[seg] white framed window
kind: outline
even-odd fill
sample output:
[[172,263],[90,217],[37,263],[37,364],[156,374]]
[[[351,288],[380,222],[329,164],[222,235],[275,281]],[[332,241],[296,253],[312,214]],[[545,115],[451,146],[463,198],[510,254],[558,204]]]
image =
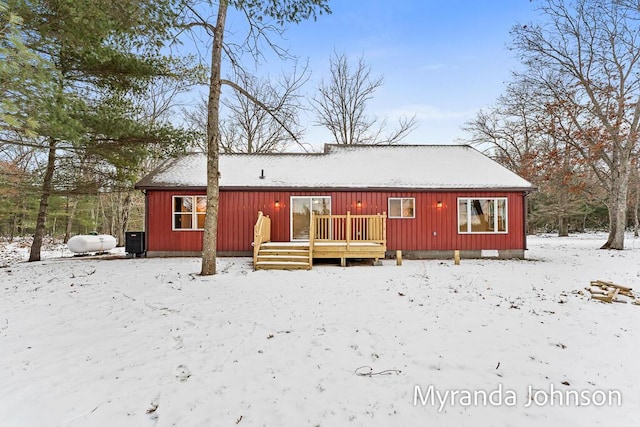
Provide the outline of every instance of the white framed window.
[[172,201],[172,230],[178,231],[183,230],[203,230],[204,226],[206,210],[206,196],[173,196]]
[[388,218],[415,218],[415,198],[388,198]]
[[508,232],[507,228],[508,220],[507,215],[508,211],[507,206],[507,198],[458,198],[458,233],[463,234],[487,233],[504,234]]

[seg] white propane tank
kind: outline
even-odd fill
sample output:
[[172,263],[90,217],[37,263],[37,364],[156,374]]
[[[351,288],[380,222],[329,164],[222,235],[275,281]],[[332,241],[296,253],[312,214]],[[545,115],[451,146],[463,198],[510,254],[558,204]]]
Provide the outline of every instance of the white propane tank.
[[67,244],[69,251],[76,253],[99,252],[105,252],[113,249],[116,245],[116,240],[113,236],[107,235],[78,235],[70,238]]

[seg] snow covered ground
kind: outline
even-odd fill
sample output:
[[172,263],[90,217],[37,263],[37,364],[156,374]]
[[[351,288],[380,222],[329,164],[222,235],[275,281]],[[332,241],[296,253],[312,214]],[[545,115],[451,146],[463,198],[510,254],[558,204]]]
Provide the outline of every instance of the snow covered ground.
[[596,249],[606,240],[602,233],[566,237],[530,236],[527,260],[465,260],[457,267],[451,261],[405,260],[403,267],[388,259],[380,267],[320,265],[309,271],[252,271],[250,258],[219,258],[219,275],[199,277],[200,259],[104,259],[74,258],[63,248],[53,248],[42,262],[26,263],[27,246],[0,244],[0,425],[5,426],[237,426],[636,426],[640,401],[640,305],[598,303],[579,293],[592,280],[603,279],[640,289],[640,239],[628,238],[626,251],[605,251]]

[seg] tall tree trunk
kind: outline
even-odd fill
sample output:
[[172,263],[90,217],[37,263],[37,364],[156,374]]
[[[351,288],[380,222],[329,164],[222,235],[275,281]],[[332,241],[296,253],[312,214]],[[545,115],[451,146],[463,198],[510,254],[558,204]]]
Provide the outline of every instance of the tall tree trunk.
[[627,223],[627,207],[629,176],[629,165],[623,165],[618,170],[617,177],[614,178],[612,183],[608,206],[610,222],[610,229],[607,242],[600,248],[604,249],[609,249],[624,250],[624,235]]
[[125,233],[128,227],[130,213],[132,205],[131,191],[124,192],[124,199],[121,201],[122,193],[118,193],[118,202],[114,214],[115,231],[117,242],[117,246],[121,247],[125,245]]
[[[558,237],[568,237],[569,233],[569,220],[568,216],[569,208],[569,199],[570,197],[567,185],[558,185],[559,201],[558,205],[559,209],[558,230]],[[564,176],[572,175],[571,169],[572,147],[567,143],[564,148],[563,164],[562,169]]]
[[634,237],[638,237],[640,236],[639,229],[640,223],[639,218],[638,211],[640,207],[640,196],[638,193],[638,188],[636,185],[636,192],[634,202],[633,218],[634,224]]
[[78,204],[78,197],[74,196],[71,203],[71,209],[67,208],[67,216],[65,228],[65,233],[63,242],[66,244],[71,236],[72,228],[74,219]]
[[634,201],[634,210],[633,214],[634,226],[634,237],[638,237],[640,236],[639,231],[639,218],[638,213],[639,205],[638,201],[639,199],[636,192],[636,197]]
[[634,237],[640,237],[640,232],[639,230],[640,226],[640,221],[638,213],[640,206],[640,179],[637,158],[636,158],[633,164],[633,184],[632,188],[634,189],[633,210],[634,232]]
[[25,217],[26,205],[27,205],[26,198],[21,198],[20,203],[20,207],[15,217],[15,225],[16,227],[15,232],[17,236],[23,236],[25,232],[24,221]]
[[16,234],[17,236],[21,236],[24,235],[24,231],[22,218],[23,214],[21,213],[17,216],[16,221]]
[[202,264],[201,275],[212,275],[216,273],[217,232],[218,222],[219,182],[219,115],[221,88],[221,67],[223,38],[228,4],[227,0],[220,0],[218,10],[217,21],[214,31],[212,51],[210,83],[208,102],[207,135],[207,202],[205,222],[203,237]]
[[13,214],[12,217],[11,221],[9,241],[12,242],[15,236],[17,229],[17,214]]
[[567,237],[569,234],[569,222],[567,216],[563,213],[562,212],[559,216],[558,223],[558,236],[561,237]]
[[105,207],[104,197],[105,196],[98,192],[98,215],[96,223],[96,227],[94,231],[98,232],[100,234],[112,234],[113,219],[110,221],[107,215]]
[[41,251],[46,225],[46,219],[48,211],[48,203],[52,188],[52,182],[54,173],[56,156],[56,141],[52,139],[49,142],[49,150],[47,164],[42,187],[36,226],[30,251],[29,261],[41,261]]

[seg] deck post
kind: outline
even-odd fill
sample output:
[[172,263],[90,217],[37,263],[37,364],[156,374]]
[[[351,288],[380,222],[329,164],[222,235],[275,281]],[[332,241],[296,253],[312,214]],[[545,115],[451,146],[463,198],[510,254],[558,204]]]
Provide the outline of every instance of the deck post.
[[347,250],[349,249],[351,238],[351,216],[350,211],[347,211],[346,214],[346,226],[345,224],[346,230],[345,229],[346,234],[346,246]]
[[383,212],[382,217],[382,239],[385,243],[386,244],[387,237],[386,224],[386,220],[387,216],[386,212]]
[[257,220],[254,226],[253,258],[254,262],[254,270],[256,269],[257,261],[260,250],[262,243],[269,242],[271,238],[270,225],[270,220],[269,216],[265,216],[262,211],[259,211]]
[[312,211],[311,216],[309,232],[309,268],[313,267],[312,266],[313,256],[313,251],[315,240],[315,233],[316,226],[315,228],[315,223],[317,219],[314,217],[314,213]]

